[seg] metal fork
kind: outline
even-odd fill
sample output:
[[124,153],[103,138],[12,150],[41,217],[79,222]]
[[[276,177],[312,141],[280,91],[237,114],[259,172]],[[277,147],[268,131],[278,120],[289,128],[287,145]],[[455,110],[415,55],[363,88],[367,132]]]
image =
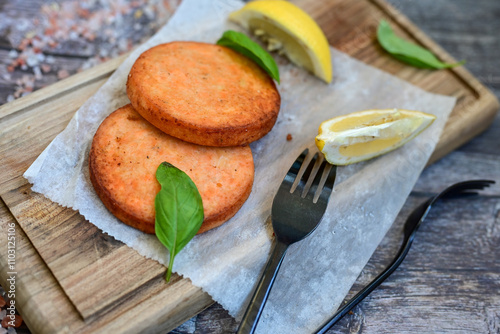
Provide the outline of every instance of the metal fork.
[[337,311],[333,316],[315,331],[316,334],[323,334],[342,318],[346,314],[367,296],[398,268],[408,253],[412,244],[416,233],[420,225],[424,221],[432,207],[439,199],[472,196],[477,195],[477,190],[481,190],[495,183],[495,181],[489,180],[470,180],[451,185],[440,193],[430,198],[412,211],[404,226],[404,240],[393,262],[380,274]]
[[257,324],[288,247],[292,244],[305,238],[317,227],[326,210],[328,202],[334,183],[336,175],[336,167],[327,163],[319,153],[314,154],[311,159],[307,148],[295,161],[286,175],[273,201],[271,217],[275,236],[274,248],[248,307],[241,322],[237,333],[254,333]]

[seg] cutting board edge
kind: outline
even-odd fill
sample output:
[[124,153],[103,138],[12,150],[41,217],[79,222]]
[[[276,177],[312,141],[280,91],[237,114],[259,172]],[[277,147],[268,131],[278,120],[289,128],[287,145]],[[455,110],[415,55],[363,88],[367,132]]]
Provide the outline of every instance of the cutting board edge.
[[[400,12],[392,5],[385,0],[368,0],[378,7],[381,11],[386,13],[393,20],[409,35],[419,42],[424,47],[430,50],[439,58],[443,61],[449,63],[457,63],[457,60],[421,29],[406,16]],[[450,72],[473,91],[474,91],[478,99],[489,92],[496,99],[489,89],[485,86],[471,73],[463,66],[456,66],[445,70]]]
[[[480,114],[480,120],[471,120],[470,124],[478,124],[474,128],[468,127],[467,122],[460,123],[460,127],[448,124],[445,127],[455,126],[457,132],[461,133],[464,135],[453,137],[447,136],[444,131],[437,144],[431,156],[428,161],[427,166],[431,165],[444,157],[456,149],[464,145],[474,138],[488,129],[493,122],[500,109],[500,102],[492,92],[485,88],[485,89],[481,94],[481,100],[479,100],[472,106],[469,108],[479,108],[477,104],[481,103],[482,112]],[[470,113],[465,115],[466,118],[471,118],[472,113]]]
[[[82,319],[50,270],[3,201],[0,199],[0,216],[3,220],[0,224],[7,224],[14,223],[17,231],[16,238],[20,248],[24,249],[25,255],[35,262],[30,264],[30,268],[41,265],[45,269],[41,272],[37,272],[36,278],[30,273],[19,271],[16,281],[16,307],[25,322],[33,333],[48,334],[86,333],[97,325],[103,325],[100,329],[94,328],[93,333],[116,333],[120,332],[135,333],[150,333],[167,332],[174,329],[196,314],[202,311],[214,303],[211,297],[205,292],[191,284],[191,280],[183,279],[183,284],[192,287],[188,290],[192,293],[185,297],[183,301],[190,301],[174,312],[169,313],[169,317],[165,318],[165,312],[160,308],[151,308],[145,305],[151,304],[153,306],[159,305],[157,299],[163,296],[152,296],[143,303],[142,310],[129,309],[117,316],[112,314],[106,319],[100,319],[100,323],[92,325]],[[64,310],[65,315],[69,311],[78,316],[78,321],[68,326],[63,320],[58,324],[52,321],[58,317],[53,314],[54,299],[58,299],[57,306],[64,304],[72,310]],[[0,270],[0,282],[3,286],[7,286],[7,270]],[[3,248],[0,252],[0,267],[4,268],[7,264],[2,260],[7,257]],[[132,321],[139,314],[148,316],[139,322]],[[57,296],[51,300],[47,294],[56,292]],[[116,319],[124,316],[123,320],[116,327]],[[39,289],[35,295],[31,295],[28,290]],[[66,319],[64,315],[60,314],[59,319]]]

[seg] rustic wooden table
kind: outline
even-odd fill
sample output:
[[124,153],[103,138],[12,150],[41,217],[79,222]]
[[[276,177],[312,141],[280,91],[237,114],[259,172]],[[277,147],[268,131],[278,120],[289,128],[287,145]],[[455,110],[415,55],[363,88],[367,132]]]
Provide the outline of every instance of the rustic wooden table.
[[[418,233],[414,244],[406,260],[394,274],[350,314],[340,321],[329,333],[437,333],[500,333],[500,188],[498,185],[473,199],[460,199],[444,202],[435,208]],[[136,1],[132,3],[115,1],[115,5],[97,4],[93,1],[78,1],[0,0],[0,105],[126,51],[150,35],[169,18],[169,10],[162,10],[164,1]],[[495,0],[419,0],[388,0],[457,59],[467,59],[466,67],[500,99],[500,2]],[[352,289],[352,294],[385,267],[397,250],[403,221],[415,205],[452,183],[468,179],[487,178],[500,182],[500,114],[487,131],[426,169],[421,176],[395,224]],[[171,333],[233,333],[238,325],[219,304],[215,304],[176,329]],[[23,40],[28,34],[47,36],[23,50]],[[84,19],[93,11],[100,13],[93,23]],[[76,35],[69,32],[70,24],[80,25],[80,32]],[[41,12],[48,13],[49,22],[37,21]],[[106,24],[107,30],[92,29],[97,24]],[[176,1],[168,1],[169,6],[175,8]],[[17,60],[24,51],[26,60]],[[17,331],[27,333],[28,328]]]

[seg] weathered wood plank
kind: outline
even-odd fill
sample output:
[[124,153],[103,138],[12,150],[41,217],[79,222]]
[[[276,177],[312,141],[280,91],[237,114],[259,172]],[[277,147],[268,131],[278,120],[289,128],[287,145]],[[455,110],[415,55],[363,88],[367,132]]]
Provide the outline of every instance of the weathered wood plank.
[[[186,312],[193,312],[193,307],[198,313],[211,303],[211,298],[186,280],[174,279],[171,284],[172,290],[165,288],[164,278],[160,277],[151,284],[151,288],[158,292],[154,294],[143,294],[148,299],[141,302],[141,298],[124,300],[122,304],[94,318],[83,320],[78,313],[41,257],[33,246],[4,203],[0,199],[0,231],[7,231],[9,224],[14,224],[16,233],[16,294],[15,298],[16,304],[23,318],[33,333],[153,333],[165,331],[178,325],[184,321]],[[0,251],[0,285],[7,286],[7,273],[6,248],[2,247]],[[167,299],[183,300],[182,304],[171,305],[166,311],[161,309]],[[169,317],[165,317],[165,313],[169,313]]]
[[[376,332],[384,328],[391,332],[406,333],[433,333],[437,332],[450,333],[496,333],[499,328],[494,326],[500,305],[498,294],[500,290],[499,250],[498,245],[500,240],[499,217],[500,202],[498,196],[481,196],[474,199],[459,199],[444,201],[435,207],[418,232],[409,254],[399,269],[355,310],[354,314],[349,315],[328,333],[367,332]],[[386,255],[381,254],[382,244],[370,262],[387,262]],[[399,218],[392,230],[399,229],[401,222]]]
[[23,79],[20,84],[0,90],[0,104],[54,82],[54,76],[58,80],[116,57],[127,52],[154,34],[159,28],[165,24],[178,5],[179,0],[144,0],[119,2],[71,1],[48,2],[41,0],[8,0],[0,4],[0,88],[3,88],[2,79],[15,83],[19,78]]
[[[137,302],[159,291],[147,291],[151,280],[155,280],[165,274],[165,268],[154,260],[147,260],[120,242],[104,234],[94,225],[82,220],[78,213],[73,210],[62,207],[48,200],[41,195],[30,191],[30,184],[3,195],[3,199],[46,263],[49,268],[62,268],[56,272],[57,279],[83,317],[86,318],[121,303],[126,298],[134,298]],[[117,277],[121,277],[119,284],[108,284]],[[123,258],[127,258],[127,263],[123,262]]]
[[58,72],[63,70],[70,74],[77,73],[81,67],[82,63],[82,59],[57,56],[53,56],[53,64],[50,65],[50,72],[42,72],[42,76],[41,79],[35,79],[35,75],[32,68],[24,70],[17,68],[13,73],[5,69],[15,60],[9,56],[11,49],[0,49],[0,104],[7,102],[7,98],[11,95],[14,96],[20,85],[17,84],[18,81],[26,80],[24,86],[32,85],[33,91],[35,91],[54,83],[62,79],[58,74]]

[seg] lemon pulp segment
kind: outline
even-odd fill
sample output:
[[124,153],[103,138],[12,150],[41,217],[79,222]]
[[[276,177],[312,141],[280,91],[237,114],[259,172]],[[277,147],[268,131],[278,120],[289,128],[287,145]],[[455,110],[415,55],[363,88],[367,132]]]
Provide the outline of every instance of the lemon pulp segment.
[[409,117],[409,114],[403,114],[400,112],[388,113],[385,111],[381,112],[375,113],[362,113],[358,116],[354,115],[351,117],[346,117],[332,124],[330,128],[331,131],[338,132],[358,127],[362,127],[373,126],[386,123],[392,121]]
[[315,141],[319,149],[325,156],[326,160],[333,164],[345,165],[369,159],[396,149],[415,137],[431,124],[436,119],[434,115],[413,111],[393,109],[389,110],[371,110],[353,113],[328,120],[322,123]]
[[332,73],[329,44],[321,29],[310,16],[295,5],[283,0],[259,0],[250,2],[241,9],[230,14],[229,18],[239,24],[259,37],[268,44],[268,51],[278,51],[284,54],[294,63],[305,68],[326,82],[330,82],[332,78]]
[[291,37],[290,32],[288,32],[282,27],[275,25],[264,17],[262,18],[253,18],[249,20],[249,27],[252,32],[268,43],[267,51],[277,51],[280,53],[284,54],[294,63],[303,67],[313,73],[317,72],[309,54],[311,52],[305,44]]
[[378,139],[371,141],[360,143],[356,143],[351,145],[343,146],[339,147],[339,153],[346,157],[356,157],[374,153],[375,152],[379,152],[384,150],[390,147],[395,145],[401,139],[396,137],[385,139]]

